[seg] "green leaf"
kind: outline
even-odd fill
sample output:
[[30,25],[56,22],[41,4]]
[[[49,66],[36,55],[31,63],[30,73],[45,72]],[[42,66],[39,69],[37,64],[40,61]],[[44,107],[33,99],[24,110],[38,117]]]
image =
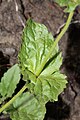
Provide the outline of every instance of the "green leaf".
[[75,9],[79,4],[80,6],[80,0],[55,0],[55,2],[56,2],[61,6],[66,6],[65,12],[66,10],[66,12],[70,12],[74,10],[75,10]]
[[41,103],[40,104],[36,98],[31,94],[32,93],[27,92],[25,93],[24,93],[20,96],[14,101],[13,106],[15,110],[11,112],[10,111],[10,116],[12,120],[43,120],[46,110],[45,108],[45,104]]
[[31,78],[31,83],[29,83],[28,88],[32,93],[34,93],[39,101],[44,101],[42,102],[47,103],[49,101],[57,101],[58,100],[58,96],[62,91],[63,93],[64,88],[66,88],[67,81],[65,80],[66,76],[62,74],[58,71],[52,74],[53,75],[48,74],[44,75],[40,75],[38,78],[37,77],[35,81],[37,82],[33,82]]
[[39,24],[34,22],[30,19],[30,21],[29,19],[25,28],[24,28],[22,40],[22,45],[19,54],[19,63],[23,77],[23,78],[27,83],[28,88],[32,94],[36,95],[36,96],[39,101],[43,101],[45,103],[49,101],[54,101],[58,100],[58,95],[63,91],[66,86],[67,81],[65,79],[65,75],[61,74],[59,70],[60,67],[62,63],[62,57],[60,52],[59,51],[58,44],[55,48],[53,52],[48,59],[48,61],[46,62],[44,67],[39,76],[36,75],[37,69],[38,71],[42,64],[47,54],[49,53],[50,49],[54,43],[54,40],[51,34],[52,33],[49,33],[47,29],[43,24]]
[[67,81],[65,80],[65,76],[58,71],[58,72],[53,73],[55,74],[50,75],[48,74],[44,75],[40,75],[40,76],[37,81],[34,87],[34,91],[35,93],[38,97],[40,99],[44,98],[44,101],[48,102],[49,101],[57,101],[58,99],[58,95],[62,92],[65,87],[66,89],[66,85]]
[[[41,24],[34,22],[30,19],[27,22],[27,24],[25,28],[24,29],[22,39],[22,45],[19,53],[19,57],[20,65],[23,71],[26,68],[27,69],[31,72],[35,74],[36,74],[37,69],[38,70],[42,63],[45,57],[48,53],[49,52],[51,47],[54,42],[53,35],[52,37],[51,33],[49,33],[46,27],[47,26],[45,26],[42,24]],[[54,51],[53,55],[55,55],[55,52],[59,50],[57,49],[59,47],[56,47],[56,49]]]
[[14,92],[16,88],[16,86],[19,82],[20,78],[20,70],[18,64],[17,64],[13,66],[5,73],[4,74],[4,75],[1,80],[0,85],[0,95],[1,93],[0,97],[1,95],[4,99],[10,97],[11,97]]

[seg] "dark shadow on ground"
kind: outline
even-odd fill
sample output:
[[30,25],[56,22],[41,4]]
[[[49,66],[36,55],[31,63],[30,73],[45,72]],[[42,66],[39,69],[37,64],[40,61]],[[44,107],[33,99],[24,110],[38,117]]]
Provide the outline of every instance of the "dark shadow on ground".
[[66,103],[62,101],[61,97],[60,96],[58,102],[53,102],[55,103],[50,102],[46,104],[47,112],[45,116],[45,119],[43,120],[62,120],[69,117],[70,112],[70,108]]
[[1,78],[2,77],[4,72],[6,72],[9,66],[9,62],[10,64],[9,60],[9,56],[4,56],[1,50],[0,53],[0,80]]
[[[74,25],[74,23],[70,25],[68,30],[67,33],[68,37],[67,42],[67,48],[65,54],[64,60],[63,61],[63,65],[61,65],[65,68],[66,72],[66,76],[67,75],[70,86],[68,87],[71,87],[71,91],[75,94],[75,96],[72,102],[72,99],[68,99],[69,97],[73,98],[73,94],[70,93],[71,96],[70,97],[68,93],[67,96],[67,99],[66,97],[65,97],[64,101],[66,102],[63,102],[63,101],[60,96],[58,102],[50,103],[52,102],[50,102],[46,104],[47,112],[45,116],[45,119],[43,120],[63,120],[68,119],[66,120],[70,119],[70,113],[73,112],[74,114],[74,109],[72,112],[71,109],[71,105],[68,103],[72,103],[73,104],[78,94],[77,91],[79,91],[80,87],[80,23],[75,23]],[[64,97],[65,95],[66,96],[66,95],[64,92]]]
[[68,30],[68,37],[67,46],[66,55],[64,59],[64,62],[63,63],[65,67],[67,72],[72,74],[73,78],[77,80],[76,81],[80,84],[80,23],[74,23],[76,24],[71,24]]

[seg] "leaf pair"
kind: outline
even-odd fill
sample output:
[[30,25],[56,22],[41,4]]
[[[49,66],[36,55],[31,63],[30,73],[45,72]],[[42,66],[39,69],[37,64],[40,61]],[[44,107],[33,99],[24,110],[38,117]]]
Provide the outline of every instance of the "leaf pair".
[[[27,22],[27,24],[23,31],[22,39],[22,43],[20,51],[18,57],[19,55],[19,67],[18,64],[17,64],[10,68],[4,75],[1,80],[0,85],[0,96],[1,102],[7,98],[12,97],[12,93],[13,94],[20,79],[20,72],[23,76],[23,79],[27,85],[28,89],[28,92],[25,92],[20,95],[13,103],[13,104],[9,106],[10,107],[5,110],[10,113],[10,118],[11,116],[12,120],[43,120],[46,111],[45,107],[45,104],[49,101],[56,101],[58,100],[58,96],[63,90],[66,86],[67,81],[65,79],[65,75],[61,74],[59,70],[60,67],[62,63],[62,60],[61,53],[59,53],[59,51],[58,44],[55,48],[50,56],[45,60],[46,57],[49,53],[51,48],[54,43],[54,41],[53,36],[49,33],[47,29],[43,24],[39,24],[35,22],[33,22],[30,18]],[[41,73],[37,74],[39,70],[40,72]],[[43,65],[44,63],[44,67]]]
[[[58,44],[55,48],[50,56],[47,60],[46,62],[45,62],[45,58],[49,52],[51,48],[54,43],[54,41],[53,36],[49,33],[47,29],[43,24],[40,24],[33,22],[31,19],[27,21],[27,24],[23,32],[22,43],[22,45],[19,54],[19,59],[20,63],[19,64],[22,71],[23,77],[26,82],[27,80],[28,85],[28,89],[35,95],[36,95],[37,99],[41,101],[42,99],[45,103],[49,101],[54,101],[58,100],[58,96],[63,90],[66,86],[65,86],[67,82],[65,79],[65,76],[60,73],[59,69],[62,63],[62,60],[61,53],[59,53]],[[44,62],[46,63],[45,64],[45,65],[42,70],[41,70],[39,75],[37,77],[37,72],[41,67]]]

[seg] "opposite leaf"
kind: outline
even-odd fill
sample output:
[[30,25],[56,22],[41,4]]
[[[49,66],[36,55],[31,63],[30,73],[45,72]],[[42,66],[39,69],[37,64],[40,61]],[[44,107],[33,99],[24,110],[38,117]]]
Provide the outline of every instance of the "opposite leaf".
[[39,103],[38,101],[31,93],[27,92],[28,93],[23,93],[22,95],[17,98],[13,104],[13,106],[15,110],[11,112],[10,111],[10,115],[12,119],[13,120],[43,120],[46,110],[45,108],[45,104],[41,103],[42,102]]
[[14,92],[15,88],[16,90],[16,86],[19,82],[20,78],[20,70],[18,64],[17,64],[13,66],[5,73],[4,74],[4,75],[1,80],[0,85],[0,93],[3,98],[6,98],[11,97]]

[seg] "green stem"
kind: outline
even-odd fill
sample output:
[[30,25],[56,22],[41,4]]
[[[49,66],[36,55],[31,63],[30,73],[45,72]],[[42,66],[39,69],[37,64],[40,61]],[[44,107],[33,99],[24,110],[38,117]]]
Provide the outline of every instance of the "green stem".
[[1,109],[0,107],[0,113],[6,109],[8,107],[15,101],[17,97],[21,95],[27,87],[26,83],[19,92],[8,102],[4,105],[3,105]]
[[66,23],[64,27],[60,33],[57,37],[54,43],[49,52],[42,63],[40,68],[37,70],[36,75],[37,76],[39,76],[45,65],[47,61],[50,57],[52,53],[53,52],[55,47],[58,43],[59,41],[67,30],[68,28],[74,13],[73,11],[71,12],[70,13]]

